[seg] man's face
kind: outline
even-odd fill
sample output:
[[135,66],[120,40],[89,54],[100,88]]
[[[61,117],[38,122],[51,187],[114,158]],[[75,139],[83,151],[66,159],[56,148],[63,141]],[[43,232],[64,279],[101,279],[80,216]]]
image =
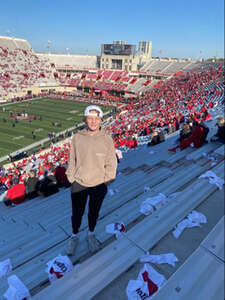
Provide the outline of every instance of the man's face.
[[98,112],[94,110],[89,112],[92,114],[97,114],[92,116],[87,116],[86,120],[88,128],[92,131],[95,132],[99,131],[102,119],[98,116]]

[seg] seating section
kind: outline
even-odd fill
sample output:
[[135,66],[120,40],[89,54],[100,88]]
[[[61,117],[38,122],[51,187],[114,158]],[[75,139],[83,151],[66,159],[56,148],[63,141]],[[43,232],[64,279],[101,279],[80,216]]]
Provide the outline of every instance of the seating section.
[[[173,229],[173,227],[217,189],[215,185],[205,185],[204,181],[196,178],[194,182],[190,184],[182,190],[182,194],[178,196],[172,201],[160,209],[155,211],[152,215],[148,216],[141,220],[126,233],[127,238],[121,238],[113,242],[98,253],[82,263],[77,271],[73,271],[65,276],[61,281],[54,284],[45,289],[34,297],[34,299],[47,299],[50,295],[55,299],[65,298],[72,299],[76,296],[76,299],[91,299],[122,273],[135,263],[135,262],[143,253],[141,248],[147,250],[151,248],[164,236]],[[212,292],[220,297],[217,299],[222,299],[220,289],[223,283],[222,277],[208,276],[207,271],[214,270],[221,276],[224,269],[222,264],[210,259],[207,253],[202,254],[201,250],[194,253],[190,259],[199,266],[203,266],[203,270],[195,265],[197,277],[201,277],[202,287],[204,286],[207,291],[203,289],[202,294],[205,295],[209,288],[205,282],[212,284]],[[178,280],[182,278],[182,282],[181,290],[184,287],[191,290],[191,285],[196,286],[196,289],[192,289],[192,299],[197,299],[199,290],[195,283],[192,271],[192,265],[189,264],[190,275],[188,284],[184,278],[186,271],[182,271],[183,277],[177,276]],[[222,175],[222,169],[224,165],[220,163],[214,170],[217,175]],[[176,298],[171,297],[170,299],[180,299],[178,294]],[[155,229],[149,232],[149,228]],[[132,206],[133,211],[136,211],[136,209]],[[140,247],[135,247],[136,243]],[[165,298],[156,298],[160,300]]]
[[[185,155],[192,154],[192,158],[188,160],[183,156],[177,156],[176,160],[169,161],[175,155],[167,152],[167,156],[157,150],[153,158],[149,152],[149,148],[144,145],[133,151],[127,152],[119,165],[117,179],[111,184],[110,189],[119,191],[112,196],[107,195],[100,214],[97,229],[97,236],[104,245],[109,243],[111,236],[105,232],[105,225],[122,220],[129,229],[127,233],[128,238],[134,241],[147,250],[151,247],[193,209],[217,189],[215,185],[206,185],[204,179],[197,178],[208,169],[208,164],[200,166],[193,157],[195,152],[200,154],[198,149],[183,150]],[[41,285],[47,282],[47,275],[44,271],[46,263],[63,251],[71,232],[70,216],[71,212],[70,193],[69,189],[62,189],[59,193],[44,199],[37,198],[10,209],[6,208],[1,218],[0,234],[1,244],[0,255],[2,259],[11,258],[13,266],[13,271],[27,286],[34,295]],[[87,211],[86,211],[79,235],[80,241],[76,255],[72,258],[73,264],[79,260],[83,261],[80,266],[78,275],[74,276],[72,272],[59,281],[36,295],[34,299],[46,299],[50,294],[53,299],[63,298],[73,299],[76,292],[76,299],[90,299],[135,262],[142,253],[137,247],[126,239],[112,242],[95,255],[85,260],[84,259],[88,254],[85,239],[87,224]],[[144,218],[139,211],[140,205],[147,197],[163,193],[167,196],[182,189],[182,195],[162,207],[160,211],[156,210],[152,215]],[[222,154],[217,153],[221,162],[212,169],[219,177],[224,177]],[[209,147],[203,147],[201,152],[210,153],[220,149],[220,145],[213,145]],[[161,150],[173,143],[176,136],[167,139],[165,143],[157,146]],[[0,284],[0,296],[7,288],[7,281],[5,277]],[[146,228],[157,228],[149,234],[146,240]],[[149,186],[151,190],[144,193],[144,186]],[[161,222],[162,218],[169,221],[167,223]],[[101,268],[105,264],[108,268]],[[51,212],[54,205],[54,214]],[[84,282],[89,282],[88,287]],[[9,230],[14,234],[8,234]]]
[[27,41],[21,39],[6,37],[0,37],[0,97],[3,98],[9,95],[13,96],[29,87],[42,86],[53,86],[64,85],[74,87],[78,87],[101,90],[103,91],[130,92],[137,94],[139,92],[145,92],[156,85],[150,78],[152,76],[163,76],[163,78],[168,78],[174,74],[179,75],[187,72],[193,69],[197,71],[207,70],[211,67],[212,63],[208,62],[198,62],[181,60],[153,59],[146,63],[140,70],[136,72],[137,76],[132,77],[131,73],[117,70],[97,70],[97,56],[62,54],[39,54],[35,53]]
[[213,63],[207,62],[203,62],[188,60],[179,60],[157,59],[153,59],[148,62],[144,64],[144,66],[139,70],[148,74],[156,75],[158,74],[168,76],[175,74],[173,73],[182,72],[187,72],[193,70],[198,71],[210,68],[212,64]]
[[41,58],[37,56],[30,46],[27,41],[19,39],[0,37],[0,98],[7,96],[10,93],[14,93],[21,92],[25,88],[42,85],[57,85],[53,76],[53,71],[51,67],[48,59],[46,56]]
[[37,54],[37,55],[40,59],[48,57],[50,63],[56,65],[54,66],[58,69],[62,68],[62,70],[65,66],[73,68],[82,69],[84,68],[89,69],[96,69],[97,65],[97,56],[83,55],[60,54],[47,54],[49,55],[43,54]]

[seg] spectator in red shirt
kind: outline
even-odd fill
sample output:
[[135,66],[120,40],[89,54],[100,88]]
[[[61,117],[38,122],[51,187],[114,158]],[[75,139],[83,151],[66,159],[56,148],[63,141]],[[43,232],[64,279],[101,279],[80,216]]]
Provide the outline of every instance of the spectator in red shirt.
[[63,166],[62,166],[58,161],[57,166],[54,172],[54,176],[55,176],[59,187],[69,187],[70,185],[69,181],[68,180],[65,171],[66,173],[66,168]]
[[24,184],[19,184],[19,179],[18,177],[14,177],[12,180],[13,184],[8,190],[3,200],[3,201],[7,207],[8,206],[14,204],[19,204],[25,201],[25,193],[26,189]]
[[205,132],[203,126],[201,126],[196,122],[193,123],[193,128],[194,128],[190,137],[187,139],[182,140],[177,147],[168,149],[171,152],[176,152],[176,149],[179,148],[182,150],[183,150],[188,147],[193,143],[193,147],[196,148],[198,148],[202,146],[205,140],[206,134],[205,136]]

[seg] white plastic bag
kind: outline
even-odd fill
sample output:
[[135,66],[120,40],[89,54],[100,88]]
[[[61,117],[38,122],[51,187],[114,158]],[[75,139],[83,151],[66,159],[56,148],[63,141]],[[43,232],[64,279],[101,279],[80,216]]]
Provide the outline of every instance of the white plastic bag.
[[16,275],[13,275],[8,278],[9,289],[8,287],[8,289],[3,296],[8,300],[25,300],[29,298],[30,296],[29,290],[27,288]]
[[12,267],[10,259],[7,259],[1,262],[0,263],[0,278],[7,275],[12,271]]
[[45,271],[47,272],[50,282],[52,282],[62,277],[67,273],[73,270],[73,265],[71,261],[68,257],[69,256],[62,256],[60,253],[59,255],[47,263],[47,267]]

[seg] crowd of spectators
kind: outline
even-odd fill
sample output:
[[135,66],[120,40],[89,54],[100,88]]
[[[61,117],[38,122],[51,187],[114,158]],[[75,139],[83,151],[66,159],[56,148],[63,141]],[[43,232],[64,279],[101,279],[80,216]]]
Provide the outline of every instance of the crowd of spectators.
[[[190,118],[199,123],[209,120],[211,116],[208,110],[214,107],[214,97],[222,95],[223,91],[217,87],[221,87],[221,79],[223,78],[224,66],[216,66],[218,67],[208,69],[198,73],[193,72],[184,74],[178,77],[173,77],[169,80],[163,82],[156,88],[149,90],[143,98],[139,99],[139,102],[134,101],[123,107],[123,113],[117,115],[116,120],[106,129],[114,138],[116,147],[129,146],[130,139],[135,135],[148,135],[161,128],[165,133],[170,134],[179,129],[181,123]],[[215,86],[210,89],[206,87],[211,81],[215,82]]]
[[25,158],[17,163],[14,161],[8,169],[1,168],[0,176],[1,194],[0,199],[7,205],[19,204],[27,199],[30,200],[38,196],[42,197],[46,197],[55,193],[58,192],[59,188],[70,186],[65,173],[67,166],[68,154],[69,156],[70,143],[66,142],[56,146],[52,145],[50,150],[44,153],[40,150],[40,154],[34,154],[30,157]]
[[[208,131],[206,126],[201,124],[211,118],[209,110],[216,105],[214,98],[222,95],[221,82],[223,76],[224,66],[218,66],[198,73],[193,72],[184,74],[161,83],[158,87],[150,90],[138,101],[132,101],[124,107],[120,112],[109,118],[109,122],[106,122],[105,129],[114,139],[115,148],[120,149],[131,149],[138,146],[138,136],[152,135],[149,146],[152,146],[165,140],[165,134],[170,134],[180,129],[179,148],[183,149],[193,144],[195,148],[200,146],[205,142]],[[12,162],[10,167],[7,170],[1,169],[0,177],[0,181],[2,192],[1,199],[7,204],[17,204],[22,202],[26,199],[31,199],[37,196],[44,197],[57,192],[59,188],[69,186],[65,173],[67,166],[68,157],[71,143],[67,140],[59,144],[52,145],[48,151],[38,153],[24,158],[18,162]],[[218,132],[210,141],[224,142],[224,118],[218,121]],[[18,189],[21,193],[16,201],[12,199],[13,191]],[[212,82],[214,84],[209,87]]]

